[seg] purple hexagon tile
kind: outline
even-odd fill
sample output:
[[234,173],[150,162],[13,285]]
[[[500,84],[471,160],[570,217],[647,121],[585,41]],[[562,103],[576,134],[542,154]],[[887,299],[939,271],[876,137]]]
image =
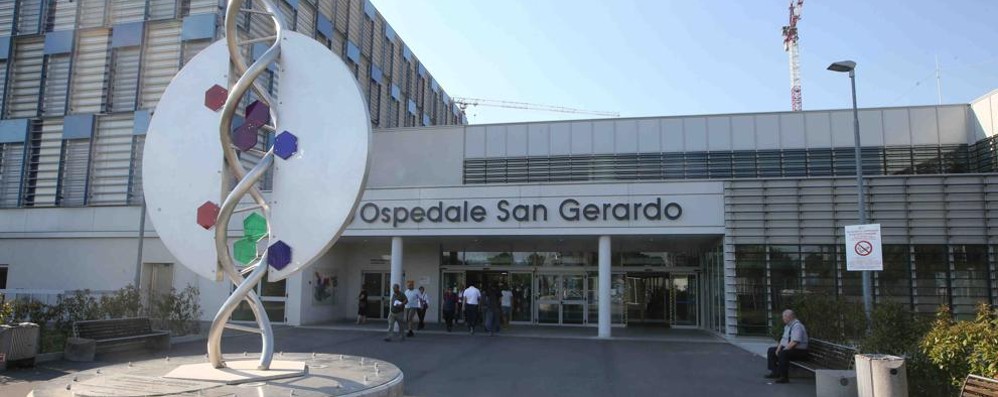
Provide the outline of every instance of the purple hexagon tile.
[[279,271],[283,269],[291,263],[291,247],[286,244],[282,241],[278,240],[268,248],[267,260],[269,265]]
[[234,145],[239,149],[243,151],[248,151],[257,145],[259,138],[257,132],[257,128],[249,123],[245,123],[234,130],[231,136]]
[[296,153],[298,149],[298,141],[296,136],[288,131],[285,131],[275,137],[274,148],[274,153],[283,159],[286,160]]
[[245,112],[245,119],[247,124],[251,124],[257,127],[261,127],[270,122],[270,110],[269,106],[258,100],[256,100],[247,106]]

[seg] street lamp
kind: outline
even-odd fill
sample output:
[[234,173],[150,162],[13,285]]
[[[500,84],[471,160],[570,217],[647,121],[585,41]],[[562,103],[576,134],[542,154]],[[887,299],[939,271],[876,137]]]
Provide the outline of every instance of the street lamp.
[[[855,161],[859,219],[859,224],[867,224],[864,194],[864,184],[862,166],[861,149],[855,79],[855,71],[856,63],[850,60],[846,60],[833,63],[826,69],[835,72],[848,72],[851,83],[852,100],[854,121],[854,139]],[[863,292],[864,310],[867,322],[867,329],[869,332],[871,325],[872,300],[871,295],[871,272],[865,269],[862,273],[862,284]]]

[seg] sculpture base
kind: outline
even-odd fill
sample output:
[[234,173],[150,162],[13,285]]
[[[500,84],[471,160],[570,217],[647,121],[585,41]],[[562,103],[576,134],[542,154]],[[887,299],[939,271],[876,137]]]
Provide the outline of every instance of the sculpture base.
[[51,380],[39,385],[28,395],[33,397],[106,396],[190,396],[217,397],[238,395],[295,396],[358,396],[401,397],[403,393],[403,374],[397,366],[381,360],[355,356],[332,354],[276,353],[270,371],[255,370],[258,355],[228,356],[226,362],[229,368],[213,369],[203,356],[170,357],[90,369]]
[[166,378],[213,382],[222,382],[228,385],[234,385],[248,382],[273,380],[304,376],[308,370],[305,362],[273,360],[268,370],[257,370],[258,360],[239,360],[237,361],[226,361],[226,368],[214,368],[210,363],[190,364],[179,366],[162,377]]

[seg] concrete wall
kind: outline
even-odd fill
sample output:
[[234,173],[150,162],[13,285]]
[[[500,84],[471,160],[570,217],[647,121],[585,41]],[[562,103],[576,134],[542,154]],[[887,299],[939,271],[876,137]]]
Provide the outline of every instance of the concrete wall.
[[977,99],[970,104],[972,110],[971,127],[973,129],[974,137],[978,140],[993,136],[998,132],[998,90],[995,90]]

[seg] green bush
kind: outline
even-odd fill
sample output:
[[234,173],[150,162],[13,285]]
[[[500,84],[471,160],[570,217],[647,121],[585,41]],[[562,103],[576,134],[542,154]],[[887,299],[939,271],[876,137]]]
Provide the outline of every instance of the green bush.
[[195,334],[200,332],[200,321],[201,312],[198,288],[188,285],[184,290],[178,293],[174,288],[169,294],[150,298],[149,316],[153,319],[157,328],[170,330],[172,334],[177,335]]
[[920,341],[921,350],[949,384],[956,389],[969,373],[993,378],[998,376],[998,311],[984,304],[978,306],[976,319],[969,321],[954,321],[949,309],[944,307],[939,311],[931,328]]

